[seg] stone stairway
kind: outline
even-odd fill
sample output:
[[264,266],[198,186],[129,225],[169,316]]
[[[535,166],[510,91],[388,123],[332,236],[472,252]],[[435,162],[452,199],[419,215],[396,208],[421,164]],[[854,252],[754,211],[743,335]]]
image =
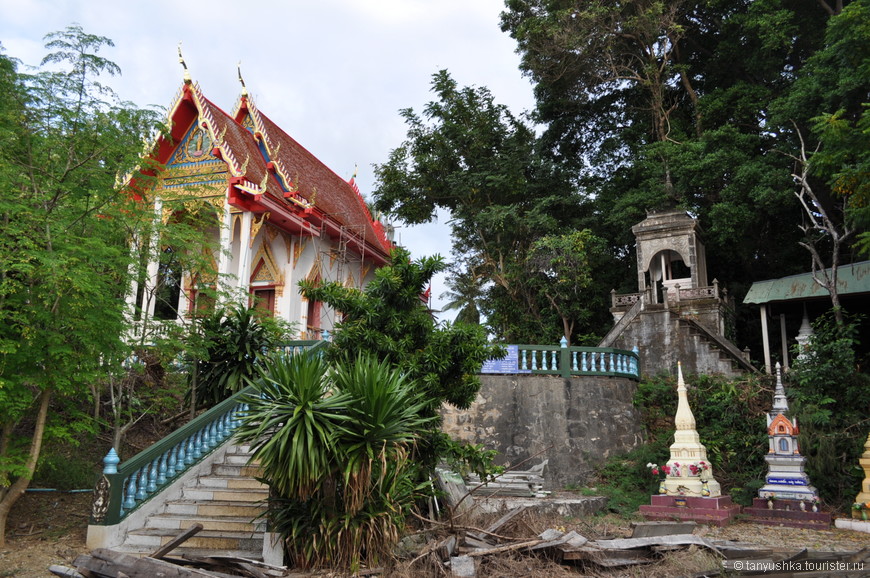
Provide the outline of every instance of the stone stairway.
[[186,554],[200,556],[215,555],[234,556],[262,560],[265,520],[259,517],[265,510],[264,501],[268,496],[268,487],[254,478],[258,473],[258,467],[247,465],[250,455],[248,446],[229,446],[222,460],[212,464],[209,471],[204,472],[183,486],[178,496],[167,500],[157,513],[150,515],[142,528],[129,531],[121,551],[132,554],[147,555],[168,542],[195,523],[202,523],[203,529],[168,555],[177,557]]
[[719,372],[725,375],[731,375],[742,371],[753,373],[758,372],[736,347],[720,337],[716,337],[705,328],[693,320],[677,316],[676,320],[678,324],[686,328],[691,336],[697,339],[710,351],[717,355]]

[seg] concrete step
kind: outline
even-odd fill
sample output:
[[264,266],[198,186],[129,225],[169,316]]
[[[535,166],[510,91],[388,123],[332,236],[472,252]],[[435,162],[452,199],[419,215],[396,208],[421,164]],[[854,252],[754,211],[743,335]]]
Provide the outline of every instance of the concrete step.
[[183,515],[207,517],[243,517],[252,520],[265,510],[264,504],[251,502],[224,501],[218,500],[208,501],[190,500],[181,499],[168,502],[165,508],[164,514],[175,515]]
[[252,478],[218,475],[208,475],[200,477],[197,481],[198,487],[202,488],[231,489],[247,489],[264,490],[268,491],[268,486]]
[[267,499],[269,495],[268,489],[228,488],[214,488],[195,486],[182,489],[182,499],[187,500],[210,501],[253,502],[258,502]]
[[263,532],[267,524],[263,518],[252,519],[244,516],[217,516],[209,517],[193,515],[171,515],[163,514],[153,516],[148,519],[145,526],[147,528],[175,530],[180,533],[198,522],[203,526],[203,530],[237,532]]
[[[203,530],[182,543],[185,549],[198,548],[214,551],[237,550],[252,552],[262,551],[263,534],[256,532],[238,532]],[[154,550],[174,539],[180,532],[175,529],[153,528],[144,528],[144,529],[132,531],[127,534],[126,544],[133,549],[150,549]]]
[[261,475],[262,473],[261,469],[257,466],[233,464],[225,464],[214,464],[212,467],[212,474],[219,476],[246,477],[256,477]]

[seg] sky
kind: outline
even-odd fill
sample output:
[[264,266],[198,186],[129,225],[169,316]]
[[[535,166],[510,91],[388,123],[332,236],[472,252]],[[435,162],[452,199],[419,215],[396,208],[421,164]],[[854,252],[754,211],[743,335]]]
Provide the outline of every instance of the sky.
[[[532,84],[520,74],[515,42],[499,29],[499,14],[504,8],[503,0],[213,0],[205,1],[129,0],[0,0],[0,40],[7,56],[20,59],[24,65],[38,65],[45,53],[43,37],[77,22],[88,33],[110,38],[115,44],[99,54],[119,64],[123,75],[105,80],[122,99],[140,106],[169,107],[182,84],[183,72],[177,53],[179,42],[192,79],[200,85],[206,97],[226,111],[231,111],[241,91],[237,76],[239,62],[245,83],[258,108],[341,177],[348,179],[355,173],[362,193],[369,198],[375,185],[373,165],[386,162],[390,151],[403,142],[407,128],[398,112],[404,108],[420,111],[434,96],[431,92],[432,74],[446,68],[460,86],[485,86],[516,115],[533,107]],[[437,254],[449,259],[451,244],[446,215],[441,215],[437,224],[409,227],[397,223],[397,242],[409,248],[415,258]],[[433,308],[441,309],[440,295],[447,290],[442,274],[432,284]],[[453,319],[455,312],[441,314],[441,319]]]

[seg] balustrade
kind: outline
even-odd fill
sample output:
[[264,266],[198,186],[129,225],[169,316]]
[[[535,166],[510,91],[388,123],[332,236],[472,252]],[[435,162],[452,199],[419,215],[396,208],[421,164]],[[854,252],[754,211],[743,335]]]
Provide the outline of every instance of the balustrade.
[[[242,399],[254,390],[249,387],[235,394],[132,458],[121,464],[115,449],[111,449],[104,459],[104,471],[95,491],[91,522],[95,525],[111,525],[116,524],[147,500],[158,494],[192,466],[200,461],[230,438],[241,423],[241,416],[249,409]],[[302,353],[319,354],[325,345],[318,341],[291,342],[278,348],[279,352],[290,355]]]
[[517,372],[567,376],[593,375],[607,375],[627,377],[637,379],[639,375],[638,352],[611,348],[568,347],[564,337],[560,346],[531,345],[509,346],[517,348]]

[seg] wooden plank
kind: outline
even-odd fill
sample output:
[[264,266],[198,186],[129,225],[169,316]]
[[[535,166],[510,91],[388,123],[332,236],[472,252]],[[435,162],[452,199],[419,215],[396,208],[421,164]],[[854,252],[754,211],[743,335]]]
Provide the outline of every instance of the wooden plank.
[[[573,530],[553,540],[546,541],[532,548],[534,550],[564,546],[568,548],[578,548],[584,545],[588,542],[588,539]],[[543,533],[541,537],[543,540]]]
[[470,557],[476,557],[512,551],[529,548],[530,548],[542,542],[539,540],[534,540],[530,541],[522,542],[492,548],[488,550],[474,551],[467,554]]
[[702,537],[689,534],[679,534],[675,535],[661,536],[642,538],[635,538],[604,540],[598,540],[590,544],[601,549],[613,550],[617,549],[622,550],[655,546],[672,545],[690,545],[692,544],[701,545],[716,551],[716,548],[708,541]]
[[159,548],[150,555],[151,558],[160,559],[203,529],[203,525],[199,523],[194,523],[193,525],[166,544]]
[[130,578],[154,578],[159,576],[161,578],[184,578],[207,577],[214,578],[214,574],[203,570],[178,566],[162,560],[149,557],[145,557],[137,560],[129,573],[125,570]]

